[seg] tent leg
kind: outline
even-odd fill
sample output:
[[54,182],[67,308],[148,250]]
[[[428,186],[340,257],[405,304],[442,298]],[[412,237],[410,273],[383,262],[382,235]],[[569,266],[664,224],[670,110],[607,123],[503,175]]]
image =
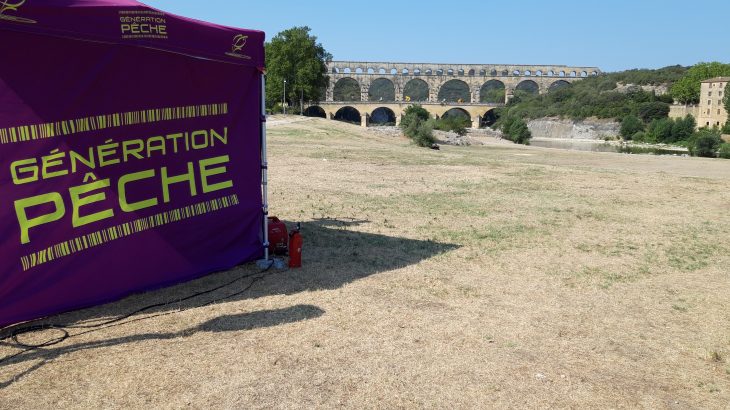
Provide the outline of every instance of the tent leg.
[[257,261],[258,267],[262,269],[268,269],[274,261],[269,261],[268,215],[269,211],[268,196],[268,171],[267,148],[266,121],[265,94],[266,93],[265,80],[265,74],[261,73],[261,78],[261,159],[262,183],[263,221],[263,243],[264,259]]

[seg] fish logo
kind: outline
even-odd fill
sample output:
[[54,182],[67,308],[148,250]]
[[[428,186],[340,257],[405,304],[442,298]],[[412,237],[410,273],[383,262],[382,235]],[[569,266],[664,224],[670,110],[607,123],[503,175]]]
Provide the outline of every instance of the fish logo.
[[248,38],[249,37],[241,34],[239,34],[234,37],[232,46],[231,51],[226,54],[233,57],[245,59],[249,59],[252,57],[242,54],[241,52],[246,45]]
[[0,20],[10,21],[12,22],[30,24],[36,23],[36,21],[34,20],[6,14],[6,12],[17,12],[20,7],[27,1],[25,0],[0,0]]

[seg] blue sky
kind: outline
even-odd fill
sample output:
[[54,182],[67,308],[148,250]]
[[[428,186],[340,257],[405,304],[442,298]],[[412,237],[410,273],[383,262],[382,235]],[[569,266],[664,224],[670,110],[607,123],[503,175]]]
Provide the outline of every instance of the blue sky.
[[558,64],[599,67],[606,72],[633,68],[657,68],[675,64],[690,65],[702,61],[730,62],[730,0],[644,0],[584,1],[505,0],[417,2],[372,0],[366,1],[321,1],[281,0],[241,1],[141,0],[147,4],[173,13],[221,24],[266,31],[268,39],[288,27],[307,25],[336,60],[453,63],[514,64]]

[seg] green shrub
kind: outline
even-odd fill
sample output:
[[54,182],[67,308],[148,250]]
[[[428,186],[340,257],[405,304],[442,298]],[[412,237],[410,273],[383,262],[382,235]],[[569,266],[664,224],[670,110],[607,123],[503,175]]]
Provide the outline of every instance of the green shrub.
[[448,131],[454,132],[459,135],[463,136],[467,134],[467,129],[470,125],[469,119],[462,117],[458,117],[454,116],[452,117],[448,117],[442,118],[434,122],[434,128],[443,131],[450,132]]
[[704,128],[697,132],[691,137],[688,147],[691,155],[701,157],[715,157],[718,150],[723,142],[718,131]]
[[641,120],[637,117],[633,115],[628,115],[622,118],[620,133],[622,137],[626,140],[630,140],[636,133],[640,131],[644,131],[644,125]]
[[720,145],[719,152],[719,157],[722,158],[726,159],[730,159],[730,143],[723,143]]
[[520,144],[529,145],[532,135],[525,121],[520,118],[518,118],[512,121],[508,131],[507,132],[508,139],[516,143]]
[[670,108],[669,104],[659,101],[651,101],[639,104],[638,111],[639,117],[645,122],[649,122],[656,119],[665,118],[669,115]]
[[631,138],[633,141],[638,142],[650,142],[646,140],[649,138],[647,136],[651,134],[648,134],[643,131],[637,131]]
[[[406,136],[419,146],[424,147],[430,147],[435,143],[435,139],[433,136],[433,120],[430,120],[428,114],[425,110],[421,111],[417,109],[413,110],[406,109],[406,113],[401,123],[401,128]],[[424,120],[423,116],[423,112],[427,113]],[[418,108],[423,109],[419,105]]]

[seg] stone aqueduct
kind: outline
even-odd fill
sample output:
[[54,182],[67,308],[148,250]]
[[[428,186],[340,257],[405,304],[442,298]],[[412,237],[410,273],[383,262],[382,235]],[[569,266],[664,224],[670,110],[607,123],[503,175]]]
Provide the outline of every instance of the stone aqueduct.
[[478,64],[463,65],[440,64],[333,61],[328,63],[329,84],[327,88],[325,101],[309,104],[305,111],[306,115],[354,121],[358,116],[361,124],[367,127],[371,120],[383,123],[382,118],[389,118],[388,122],[399,123],[404,109],[414,102],[420,104],[436,117],[458,113],[469,117],[473,127],[487,126],[491,110],[509,101],[517,91],[542,94],[586,77],[599,75],[601,71],[596,67],[572,67],[560,65],[490,65]]

